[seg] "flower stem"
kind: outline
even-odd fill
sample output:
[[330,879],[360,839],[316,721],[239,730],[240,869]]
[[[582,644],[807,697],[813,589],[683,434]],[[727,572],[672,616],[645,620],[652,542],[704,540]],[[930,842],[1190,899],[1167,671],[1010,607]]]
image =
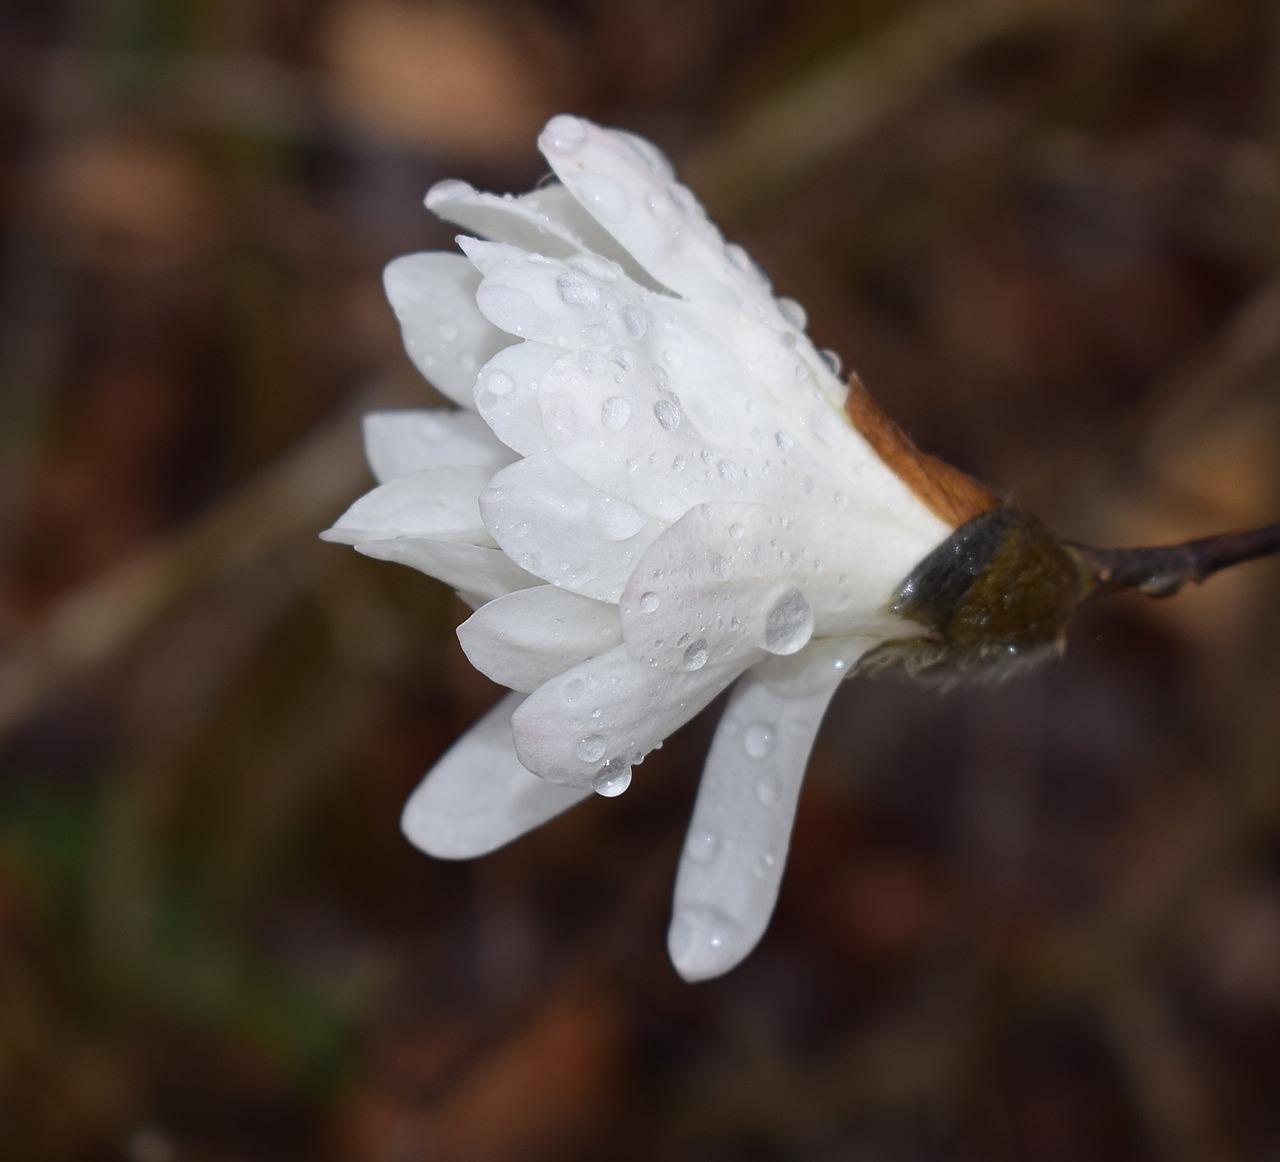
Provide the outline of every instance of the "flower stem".
[[1280,522],[1251,530],[1227,533],[1172,545],[1137,548],[1101,549],[1073,544],[1069,547],[1078,555],[1092,581],[1090,597],[1133,588],[1153,597],[1166,597],[1178,592],[1188,581],[1199,583],[1221,569],[1280,552]]

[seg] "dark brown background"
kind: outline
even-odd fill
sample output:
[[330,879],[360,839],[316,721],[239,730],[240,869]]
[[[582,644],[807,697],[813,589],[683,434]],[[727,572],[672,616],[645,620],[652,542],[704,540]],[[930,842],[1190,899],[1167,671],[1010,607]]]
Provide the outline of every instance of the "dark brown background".
[[366,405],[439,402],[405,360],[377,278],[394,254],[449,244],[419,199],[438,177],[521,191],[544,172],[532,139],[545,116],[566,108],[648,134],[669,151],[720,222],[811,310],[814,337],[838,349],[917,440],[1039,512],[1063,535],[1113,544],[1176,539],[1273,519],[1280,505],[1280,18],[1262,0],[533,0],[467,4],[372,0],[9,0],[0,9],[0,548],[0,725],[0,1158],[169,1162],[644,1160],[1265,1162],[1280,1157],[1280,574],[1259,563],[1162,604],[1126,597],[1085,611],[1064,660],[1008,686],[941,693],[885,680],[851,682],[835,705],[812,762],[778,914],[759,951],[725,980],[689,987],[668,967],[663,944],[674,864],[710,726],[706,715],[651,758],[623,800],[594,802],[498,854],[467,866],[430,862],[399,839],[397,809],[423,770],[496,695],[466,664],[451,633],[463,607],[437,583],[314,538],[366,484],[355,417]]

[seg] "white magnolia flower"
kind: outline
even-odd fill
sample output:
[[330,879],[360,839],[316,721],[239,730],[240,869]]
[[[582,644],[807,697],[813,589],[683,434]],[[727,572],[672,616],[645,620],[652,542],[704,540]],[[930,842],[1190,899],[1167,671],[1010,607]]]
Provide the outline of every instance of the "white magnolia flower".
[[668,948],[679,972],[688,979],[711,978],[738,963],[760,939],[775,903],[805,764],[829,699],[860,658],[884,642],[921,638],[922,626],[891,610],[909,576],[968,519],[996,503],[975,485],[915,452],[853,382],[854,396],[806,336],[801,306],[773,295],[768,279],[739,246],[726,242],[659,151],[643,138],[560,115],[547,125],[538,142],[558,181],[519,197],[486,195],[457,180],[435,185],[426,206],[463,229],[460,253],[417,253],[391,263],[384,281],[415,365],[462,410],[379,412],[365,418],[366,452],[380,486],[356,502],[326,535],[371,556],[406,563],[452,585],[476,611],[457,631],[472,664],[511,691],[442,758],[407,803],[402,824],[409,838],[430,855],[458,858],[489,852],[591,794],[618,795],[647,753],[735,682],[707,760],[678,874]]

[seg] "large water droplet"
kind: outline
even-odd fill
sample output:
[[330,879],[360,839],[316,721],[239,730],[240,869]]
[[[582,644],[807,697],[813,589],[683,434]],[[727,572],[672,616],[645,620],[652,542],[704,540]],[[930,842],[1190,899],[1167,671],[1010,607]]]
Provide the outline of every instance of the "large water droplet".
[[604,755],[606,747],[605,739],[597,734],[583,736],[575,746],[575,753],[580,760],[587,763],[598,762]]
[[493,369],[484,374],[481,381],[484,388],[495,396],[500,397],[509,394],[515,387],[515,380],[508,372],[498,369]]
[[720,478],[726,483],[736,483],[740,475],[740,470],[737,464],[733,460],[725,458],[719,461],[717,467]]
[[807,325],[807,313],[803,305],[793,298],[786,296],[781,296],[776,300],[779,311],[788,322],[799,330],[803,331]]
[[739,244],[731,242],[725,245],[725,254],[732,266],[745,273],[752,270],[753,264],[751,259],[745,249]]
[[650,325],[651,317],[648,312],[629,304],[623,311],[623,322],[629,334],[634,338],[639,339],[644,335]]
[[752,759],[762,759],[772,750],[775,738],[775,728],[769,724],[762,722],[757,722],[750,725],[744,734],[743,741],[744,750]]
[[706,663],[708,659],[708,651],[706,639],[700,638],[693,642],[685,649],[681,662],[682,668],[687,671],[695,671],[701,669]]
[[794,439],[788,432],[780,430],[775,435],[775,441],[779,450],[785,453],[791,449],[794,444]]
[[565,114],[554,116],[547,125],[542,135],[542,142],[549,151],[560,153],[571,153],[581,148],[586,142],[587,132],[585,124],[578,118]]
[[778,655],[789,655],[797,652],[807,644],[813,632],[814,616],[812,608],[802,593],[798,589],[788,588],[776,599],[766,615],[765,624],[764,647],[768,652]]
[[602,426],[611,431],[619,431],[625,426],[630,417],[632,408],[628,400],[620,396],[613,396],[606,399],[602,405],[601,416]]
[[659,423],[665,430],[672,431],[679,427],[682,419],[682,412],[679,405],[668,399],[660,399],[654,406],[654,414]]
[[717,554],[712,558],[711,565],[712,571],[716,577],[722,580],[727,580],[731,574],[732,568],[730,560],[723,555]]
[[607,761],[592,781],[592,789],[600,796],[610,798],[620,795],[629,787],[632,775],[630,766],[623,757],[614,757]]
[[591,279],[576,271],[567,271],[556,278],[556,286],[559,296],[566,304],[577,308],[592,309],[599,305],[601,295],[599,288]]
[[635,507],[615,497],[605,495],[592,504],[591,511],[594,522],[606,538],[612,541],[622,541],[636,535],[644,526],[646,519]]
[[735,522],[728,527],[728,533],[731,539],[740,540],[745,536],[745,528],[741,523]]
[[655,612],[658,608],[660,603],[658,595],[651,591],[641,594],[639,601],[639,607],[643,612],[650,613]]

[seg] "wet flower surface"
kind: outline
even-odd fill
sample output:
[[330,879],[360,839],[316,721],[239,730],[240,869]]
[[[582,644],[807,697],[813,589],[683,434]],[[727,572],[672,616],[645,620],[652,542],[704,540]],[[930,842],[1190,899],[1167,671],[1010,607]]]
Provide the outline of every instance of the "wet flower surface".
[[459,253],[413,254],[391,263],[384,278],[413,362],[460,410],[383,412],[366,417],[366,452],[380,486],[356,502],[326,535],[374,557],[406,563],[449,584],[476,610],[457,633],[475,667],[512,691],[445,754],[405,806],[405,833],[427,853],[460,859],[492,850],[593,793],[618,796],[648,752],[735,682],[707,759],[677,878],[669,947],[676,968],[689,980],[715,976],[739,962],[761,937],[776,899],[803,772],[828,700],[862,655],[906,628],[888,607],[904,578],[955,529],[886,463],[850,420],[834,359],[811,344],[800,304],[774,295],[766,277],[741,248],[727,242],[648,141],[568,115],[548,123],[538,143],[558,180],[520,197],[488,195],[454,180],[433,187],[426,205],[462,230]]

